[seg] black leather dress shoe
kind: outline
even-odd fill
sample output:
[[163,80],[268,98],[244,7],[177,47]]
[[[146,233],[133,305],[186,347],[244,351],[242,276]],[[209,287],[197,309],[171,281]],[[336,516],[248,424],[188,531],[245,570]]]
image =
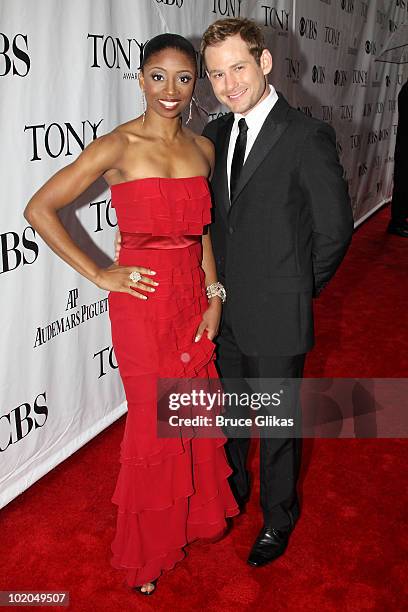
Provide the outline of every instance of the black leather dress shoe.
[[391,220],[388,226],[387,231],[388,233],[400,236],[401,237],[407,237],[408,239],[408,222],[404,221],[393,221]]
[[290,529],[284,531],[268,527],[263,527],[258,535],[248,558],[247,563],[256,567],[261,567],[276,559],[284,553],[286,549],[291,531]]

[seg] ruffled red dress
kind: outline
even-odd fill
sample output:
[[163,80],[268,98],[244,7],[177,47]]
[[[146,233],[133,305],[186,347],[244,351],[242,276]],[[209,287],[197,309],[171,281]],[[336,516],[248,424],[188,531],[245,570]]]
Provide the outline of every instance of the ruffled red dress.
[[116,533],[111,546],[113,567],[126,570],[128,586],[139,586],[158,577],[165,570],[169,570],[185,556],[184,546],[197,538],[217,538],[225,531],[227,517],[237,514],[239,510],[227,480],[232,471],[226,460],[224,445],[226,441],[220,429],[220,438],[158,438],[157,433],[157,378],[216,378],[214,343],[204,334],[199,342],[194,342],[195,333],[208,303],[205,292],[201,237],[205,226],[211,222],[211,200],[207,180],[201,176],[185,178],[148,178],[129,181],[111,186],[112,205],[115,209],[122,238],[119,265],[135,265],[154,269],[159,286],[145,301],[121,292],[110,292],[108,296],[113,345],[125,391],[128,409],[124,434],[120,449],[120,470],[112,502],[118,506]]

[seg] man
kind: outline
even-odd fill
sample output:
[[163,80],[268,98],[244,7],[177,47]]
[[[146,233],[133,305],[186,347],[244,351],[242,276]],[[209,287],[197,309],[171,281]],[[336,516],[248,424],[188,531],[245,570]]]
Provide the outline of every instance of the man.
[[[218,343],[218,365],[222,377],[227,379],[258,378],[302,378],[306,354],[314,343],[312,297],[318,295],[333,275],[343,258],[352,237],[353,218],[346,184],[336,151],[334,130],[327,124],[305,116],[290,106],[283,96],[266,82],[272,67],[272,58],[255,23],[245,19],[226,19],[212,23],[204,34],[201,49],[214,94],[232,112],[208,124],[203,133],[215,143],[216,163],[212,181],[215,204],[211,233],[219,280],[225,285],[227,295]],[[250,552],[248,563],[254,566],[264,565],[283,554],[300,512],[296,489],[300,464],[301,438],[262,438],[260,442],[261,498],[264,524]],[[234,469],[232,480],[238,498],[243,502],[248,498],[249,485],[246,459],[249,439],[232,438],[228,443],[229,458]]]
[[388,228],[388,232],[402,237],[408,237],[408,80],[402,87],[398,95],[398,121],[394,160],[394,183],[391,207],[391,219]]

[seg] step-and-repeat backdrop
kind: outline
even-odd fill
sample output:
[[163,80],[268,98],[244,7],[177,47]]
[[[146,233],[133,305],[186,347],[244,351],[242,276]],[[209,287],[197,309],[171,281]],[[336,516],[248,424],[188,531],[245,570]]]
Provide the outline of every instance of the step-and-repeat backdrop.
[[[407,18],[407,0],[352,0],[118,0],[0,0],[0,312],[1,329],[0,380],[0,508],[123,414],[127,408],[111,342],[106,293],[87,281],[54,255],[23,217],[23,210],[31,195],[58,169],[71,162],[89,142],[143,111],[137,79],[141,53],[148,38],[165,31],[181,33],[191,39],[197,50],[206,25],[221,17],[249,16],[261,24],[275,61],[270,81],[304,112],[334,124],[338,138],[338,148],[349,184],[357,223],[389,198],[391,192],[397,111],[396,98],[404,77],[403,66],[376,61],[393,32]],[[102,266],[111,265],[116,221],[106,183],[102,179],[60,214],[63,222],[79,245]],[[197,96],[206,113],[195,110],[192,126],[200,131],[206,121],[225,111],[213,98],[199,54]],[[105,460],[118,462],[118,454]]]

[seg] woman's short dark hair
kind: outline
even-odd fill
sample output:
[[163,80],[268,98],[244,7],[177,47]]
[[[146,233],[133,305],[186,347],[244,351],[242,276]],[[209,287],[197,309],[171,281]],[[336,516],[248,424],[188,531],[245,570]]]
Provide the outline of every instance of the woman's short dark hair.
[[189,41],[181,35],[169,33],[165,33],[156,36],[149,40],[144,47],[140,66],[142,70],[147,62],[153,55],[166,49],[176,49],[182,52],[190,59],[197,70],[197,66],[196,53],[194,48],[190,41]]

